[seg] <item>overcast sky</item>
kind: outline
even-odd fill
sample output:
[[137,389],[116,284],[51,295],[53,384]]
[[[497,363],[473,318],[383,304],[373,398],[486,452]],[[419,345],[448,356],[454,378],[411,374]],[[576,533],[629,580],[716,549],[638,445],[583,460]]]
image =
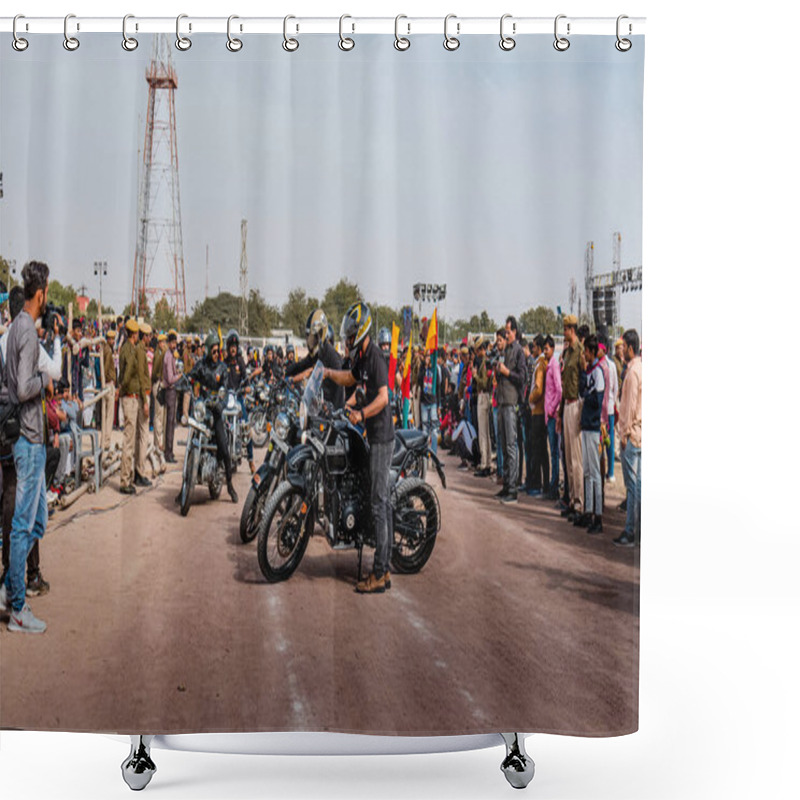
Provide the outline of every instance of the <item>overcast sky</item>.
[[[412,48],[399,54],[388,36],[357,36],[353,52],[340,52],[336,36],[306,35],[296,53],[283,52],[279,36],[247,36],[241,53],[228,53],[224,36],[197,35],[189,52],[171,51],[178,78],[176,106],[186,282],[189,307],[205,296],[206,244],[210,252],[209,290],[239,291],[240,219],[248,219],[249,283],[278,306],[293,286],[318,296],[343,275],[359,283],[366,297],[395,306],[410,302],[413,282],[447,283],[449,296],[442,311],[452,319],[487,309],[496,318],[540,304],[567,308],[570,277],[582,288],[586,241],[595,241],[595,272],[611,268],[613,231],[622,232],[622,266],[641,265],[642,104],[644,40],[638,36],[630,53],[616,52],[613,37],[574,37],[567,53],[556,53],[548,36],[521,36],[513,52],[501,52],[495,36],[464,36],[459,51],[446,52],[438,35],[412,37]],[[6,195],[0,202],[0,253],[21,265],[31,257],[48,261],[55,278],[97,292],[92,263],[101,258],[110,264],[102,295],[119,310],[130,300],[136,237],[138,163],[147,101],[146,68],[153,38],[142,34],[137,52],[125,53],[116,34],[86,34],[77,52],[65,52],[61,36],[35,35],[26,53],[0,47],[0,161]],[[622,324],[641,328],[641,293],[623,295]],[[155,264],[152,283],[168,285],[167,266]]]

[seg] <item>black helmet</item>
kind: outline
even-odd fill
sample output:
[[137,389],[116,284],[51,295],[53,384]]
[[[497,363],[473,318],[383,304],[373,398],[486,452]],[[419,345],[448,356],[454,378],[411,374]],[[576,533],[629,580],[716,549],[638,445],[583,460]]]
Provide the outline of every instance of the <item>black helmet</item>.
[[264,351],[265,356],[267,352],[273,352],[274,354],[274,346],[269,343],[265,346]]
[[289,343],[286,347],[286,354],[288,355],[290,352],[293,353],[295,352],[295,348],[293,344]]
[[327,331],[328,325],[327,318],[323,310],[318,308],[309,315],[306,324],[306,342],[309,352],[312,357],[316,355]]
[[334,345],[334,330],[332,324],[329,323],[327,330],[327,341],[332,345]]
[[219,346],[220,342],[219,337],[216,331],[211,330],[208,334],[205,339],[204,345],[206,349],[208,356],[211,350],[214,346]]
[[238,348],[239,344],[239,337],[238,332],[234,329],[230,329],[226,336],[226,350],[234,343]]
[[280,358],[283,358],[284,354],[283,350],[281,346],[278,346],[276,352],[276,356]]
[[384,344],[391,346],[391,333],[387,327],[383,327],[379,330],[377,339],[378,341],[378,345],[382,348]]
[[364,302],[358,302],[350,306],[344,316],[342,322],[340,332],[340,337],[347,346],[348,350],[352,350],[360,344],[368,334],[372,323],[370,308]]

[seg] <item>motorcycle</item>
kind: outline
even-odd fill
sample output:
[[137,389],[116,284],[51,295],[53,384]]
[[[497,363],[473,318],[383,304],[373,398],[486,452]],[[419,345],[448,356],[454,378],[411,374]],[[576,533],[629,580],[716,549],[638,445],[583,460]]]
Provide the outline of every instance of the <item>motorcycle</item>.
[[212,407],[220,408],[224,420],[229,449],[233,465],[242,460],[243,434],[240,422],[241,413],[235,392],[221,388],[205,399],[193,398],[190,414],[186,419],[189,431],[183,465],[182,486],[178,497],[181,515],[186,516],[190,509],[193,491],[196,485],[203,484],[207,485],[211,499],[215,500],[219,498],[225,479],[224,463],[217,456],[217,448],[214,442],[214,421]]
[[[299,411],[301,442],[286,454],[286,477],[273,492],[264,509],[258,531],[258,556],[260,569],[269,583],[288,579],[300,564],[316,522],[321,523],[330,546],[335,550],[358,549],[360,580],[363,546],[376,546],[370,503],[369,446],[362,431],[351,423],[343,411],[335,410],[323,401],[322,389],[323,365],[318,361],[308,382]],[[421,432],[401,432],[415,434],[399,445],[400,456],[390,474],[391,528],[393,535],[391,563],[397,573],[417,573],[426,564],[434,548],[441,521],[439,500],[432,486],[417,477],[401,477],[403,464],[419,444]],[[437,458],[436,462],[444,487],[444,473]]]
[[[263,462],[253,475],[250,488],[242,510],[239,532],[242,542],[248,543],[256,537],[264,508],[271,494],[281,481],[285,473],[286,457],[291,447],[299,443],[300,432],[298,415],[299,397],[294,387],[286,385],[274,391],[276,409],[268,433],[269,443]],[[277,408],[277,397],[281,397],[281,407]]]
[[254,446],[259,449],[264,447],[268,442],[270,426],[269,412],[271,388],[264,380],[258,380],[252,384],[252,391],[246,394],[244,400],[248,414],[251,437]]

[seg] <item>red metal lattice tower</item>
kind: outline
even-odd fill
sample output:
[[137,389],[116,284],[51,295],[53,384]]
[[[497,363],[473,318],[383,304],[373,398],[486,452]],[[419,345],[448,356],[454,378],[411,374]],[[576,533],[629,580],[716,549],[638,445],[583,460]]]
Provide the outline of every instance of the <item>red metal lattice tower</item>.
[[137,237],[132,290],[132,306],[137,316],[141,314],[143,304],[166,297],[179,320],[187,315],[178,161],[175,101],[175,91],[178,85],[176,73],[172,63],[170,44],[166,34],[157,34],[154,38],[151,62],[147,68],[148,102],[139,180]]

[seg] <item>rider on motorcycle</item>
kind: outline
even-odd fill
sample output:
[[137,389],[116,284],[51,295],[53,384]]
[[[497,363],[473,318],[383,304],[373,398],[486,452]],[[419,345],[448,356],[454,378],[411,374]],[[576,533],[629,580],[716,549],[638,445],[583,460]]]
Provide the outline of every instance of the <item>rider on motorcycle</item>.
[[[287,366],[286,375],[296,383],[300,382],[308,376],[318,360],[322,362],[324,367],[336,370],[343,370],[342,359],[333,346],[327,339],[329,325],[323,309],[317,309],[309,315],[306,325],[306,341],[308,348],[308,354],[302,359]],[[336,409],[343,409],[345,402],[344,388],[327,378],[322,385],[324,399],[333,404]]]
[[264,349],[263,358],[263,371],[265,378],[268,383],[273,380],[273,372],[275,364],[275,354],[273,344],[267,344]]
[[350,370],[324,370],[324,377],[342,386],[354,386],[357,382],[365,385],[366,405],[358,411],[355,407],[355,394],[347,402],[348,415],[351,423],[365,425],[370,449],[370,487],[376,546],[372,570],[367,579],[357,584],[356,588],[359,593],[380,593],[391,587],[389,564],[392,552],[392,539],[390,531],[389,474],[394,444],[394,428],[389,405],[387,364],[380,350],[368,334],[372,324],[371,312],[365,303],[357,302],[348,309],[343,319],[340,336],[353,363]]
[[[229,390],[237,392],[244,380],[248,377],[244,358],[241,353],[238,332],[231,328],[226,337],[226,349],[225,364],[227,371],[225,386]],[[251,474],[255,472],[255,466],[252,440],[248,438],[247,445],[247,455]],[[248,423],[248,414],[243,400],[237,396],[237,401],[241,410],[243,422]],[[261,367],[256,367],[249,376],[254,377],[262,373]]]
[[220,359],[220,343],[219,336],[212,330],[205,339],[205,355],[203,359],[196,362],[188,376],[201,387],[201,393],[210,399],[207,405],[212,414],[214,424],[213,426],[214,442],[224,466],[228,494],[234,503],[238,503],[238,496],[233,486],[232,479],[232,465],[224,422],[222,416],[222,410],[210,395],[227,384],[227,369],[225,365]]

